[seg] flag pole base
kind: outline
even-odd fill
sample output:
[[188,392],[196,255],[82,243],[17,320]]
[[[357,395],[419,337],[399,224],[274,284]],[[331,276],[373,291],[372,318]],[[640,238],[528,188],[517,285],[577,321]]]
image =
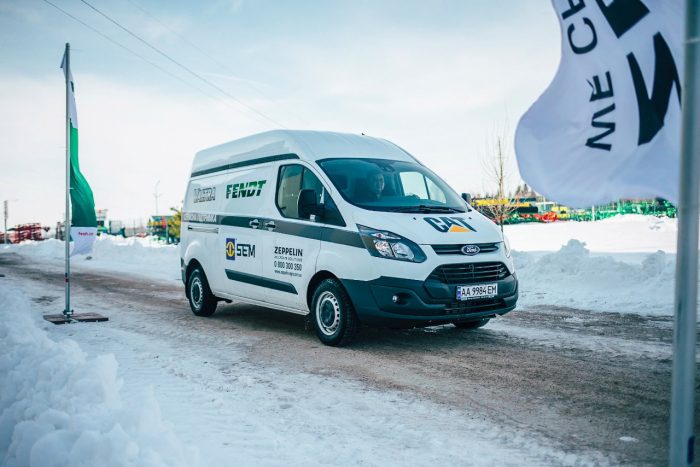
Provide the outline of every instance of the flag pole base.
[[60,314],[51,314],[43,315],[43,319],[57,325],[78,322],[104,322],[109,320],[109,318],[97,313],[75,313],[68,316],[62,313]]

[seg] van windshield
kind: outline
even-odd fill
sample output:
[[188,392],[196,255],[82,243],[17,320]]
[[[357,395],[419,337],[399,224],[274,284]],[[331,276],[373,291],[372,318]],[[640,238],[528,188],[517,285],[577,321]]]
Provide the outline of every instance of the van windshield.
[[381,159],[359,158],[339,158],[318,161],[319,165],[328,176],[343,198],[354,205],[370,210],[400,212],[464,212],[468,209],[466,203],[440,178],[422,165],[411,162]]

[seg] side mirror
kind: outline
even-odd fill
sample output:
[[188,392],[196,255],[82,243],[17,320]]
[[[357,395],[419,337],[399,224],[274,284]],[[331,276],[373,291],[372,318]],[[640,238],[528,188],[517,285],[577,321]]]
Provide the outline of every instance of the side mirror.
[[298,202],[298,213],[300,218],[306,219],[310,219],[312,215],[322,217],[325,211],[324,206],[317,203],[318,196],[315,190],[311,189],[304,189],[300,191]]
[[470,194],[466,193],[462,193],[461,196],[467,204],[471,204],[472,200],[472,198]]

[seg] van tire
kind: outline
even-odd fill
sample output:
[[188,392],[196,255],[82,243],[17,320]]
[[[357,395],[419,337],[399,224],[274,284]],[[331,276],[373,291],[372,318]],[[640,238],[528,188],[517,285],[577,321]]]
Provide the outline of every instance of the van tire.
[[328,278],[322,281],[315,290],[312,301],[311,320],[319,340],[324,344],[330,346],[344,346],[351,342],[358,332],[359,322],[350,298],[341,284],[335,279]]
[[490,320],[490,318],[483,318],[483,319],[472,321],[465,321],[453,322],[454,326],[458,328],[468,330],[480,328],[486,325]]
[[193,269],[188,278],[187,285],[187,294],[191,310],[197,316],[208,317],[214,314],[217,304],[217,299],[212,293],[205,275],[203,271],[199,266]]

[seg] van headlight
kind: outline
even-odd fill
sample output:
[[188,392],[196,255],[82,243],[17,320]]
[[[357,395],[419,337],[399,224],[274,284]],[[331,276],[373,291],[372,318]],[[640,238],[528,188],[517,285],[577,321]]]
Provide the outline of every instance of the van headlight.
[[512,253],[512,252],[508,238],[504,233],[503,237],[504,241],[503,240],[504,247],[504,251],[507,258],[510,258]]
[[415,262],[419,263],[424,261],[428,258],[417,244],[397,234],[390,232],[377,230],[364,226],[358,225],[360,235],[365,246],[371,255],[378,257],[402,261]]

